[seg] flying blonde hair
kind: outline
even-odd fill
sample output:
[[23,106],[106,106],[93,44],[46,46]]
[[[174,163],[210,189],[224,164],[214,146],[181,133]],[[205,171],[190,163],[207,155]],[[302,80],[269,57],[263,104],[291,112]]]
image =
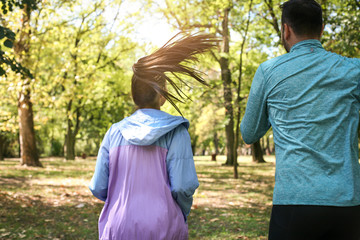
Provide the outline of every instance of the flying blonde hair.
[[[182,115],[181,111],[176,105],[174,101],[182,102],[183,99],[188,98],[174,80],[165,73],[169,73],[183,84],[188,85],[181,77],[181,75],[185,75],[205,85],[208,85],[202,77],[202,72],[195,69],[184,64],[198,62],[197,55],[207,52],[216,46],[219,41],[214,35],[201,33],[192,34],[188,34],[181,32],[176,35],[172,38],[163,46],[152,54],[141,58],[133,65],[132,90],[133,99],[136,105],[141,108],[141,107],[153,102],[158,93],[171,103],[174,108]],[[167,81],[172,86],[175,91],[177,96],[168,92],[165,87]]]

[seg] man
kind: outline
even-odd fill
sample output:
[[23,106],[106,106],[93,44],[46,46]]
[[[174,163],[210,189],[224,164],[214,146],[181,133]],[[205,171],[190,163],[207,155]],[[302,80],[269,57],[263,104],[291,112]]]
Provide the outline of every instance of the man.
[[323,30],[322,13],[321,6],[313,0],[289,0],[282,5],[282,38],[283,44],[288,53],[265,62],[260,65],[254,77],[248,100],[246,111],[241,124],[241,132],[244,141],[249,144],[258,140],[272,127],[274,135],[276,158],[275,184],[272,211],[269,230],[269,240],[303,240],[322,239],[351,240],[360,239],[360,169],[358,157],[358,136],[357,131],[359,119],[360,99],[360,59],[349,59],[324,50],[319,40]]

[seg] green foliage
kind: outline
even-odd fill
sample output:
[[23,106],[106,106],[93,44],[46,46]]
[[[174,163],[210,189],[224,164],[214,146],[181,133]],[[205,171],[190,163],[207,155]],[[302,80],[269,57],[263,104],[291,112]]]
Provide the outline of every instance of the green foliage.
[[[0,45],[0,77],[6,74],[6,68],[9,67],[13,71],[27,77],[33,78],[33,76],[27,68],[23,66],[17,61],[16,61],[14,57],[10,57],[8,53],[7,54]],[[10,12],[14,12],[14,7],[19,7],[17,8],[23,9],[25,5],[30,9],[37,9],[37,0],[1,0],[1,12],[5,15]],[[3,41],[3,45],[7,48],[13,48],[14,43],[15,39],[15,33],[10,29],[4,26],[0,26],[0,40]]]
[[19,7],[17,8],[23,9],[25,5],[31,9],[35,10],[36,8],[37,10],[37,0],[1,0],[1,10],[3,14],[8,14],[6,13],[14,11],[14,7]]
[[[133,109],[129,92],[130,90],[131,65],[136,59],[136,44],[128,36],[130,30],[123,20],[126,16],[115,15],[110,22],[108,14],[117,14],[109,9],[119,9],[118,1],[94,1],[90,4],[86,1],[73,1],[54,0],[40,2],[37,9],[32,12],[31,23],[31,42],[27,67],[32,70],[34,77],[29,83],[34,110],[35,130],[38,135],[37,142],[39,149],[43,156],[64,154],[58,144],[64,145],[65,139],[67,118],[75,126],[78,119],[80,129],[77,138],[79,142],[78,154],[87,151],[92,154],[96,154],[98,146],[103,136],[112,123],[119,121]],[[13,72],[7,72],[7,78],[0,78],[0,95],[4,96],[1,100],[0,127],[3,131],[13,129],[14,133],[18,130],[17,117],[17,101],[18,93],[22,88],[22,81],[19,75]],[[11,29],[20,28],[17,19],[20,13],[17,9],[5,18]],[[70,101],[72,102],[71,106],[68,111]],[[80,113],[78,118],[76,113]],[[51,141],[46,139],[50,137]]]
[[331,1],[324,1],[323,5],[324,9],[324,13],[325,21],[326,25],[322,42],[324,43],[325,47],[329,50],[348,57],[360,57],[360,31],[359,33],[360,25],[360,0],[337,1],[333,0]]
[[[27,76],[31,78],[33,77],[29,70],[16,61],[14,57],[9,57],[7,53],[3,51],[2,47],[0,45],[0,76],[6,75],[6,67],[10,67],[11,70],[24,76]],[[0,27],[0,40],[3,40],[3,45],[7,48],[11,48],[13,47],[13,43],[15,40],[15,33],[8,28],[1,26]]]

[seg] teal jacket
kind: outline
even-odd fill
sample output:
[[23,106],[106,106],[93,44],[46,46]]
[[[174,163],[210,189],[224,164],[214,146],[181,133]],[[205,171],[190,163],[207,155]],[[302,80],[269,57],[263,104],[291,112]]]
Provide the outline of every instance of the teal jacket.
[[305,40],[294,45],[289,53],[283,55],[265,62],[260,65],[253,80],[244,117],[241,124],[241,132],[244,141],[249,144],[258,140],[272,127],[274,135],[276,158],[275,186],[273,200],[273,205],[314,205],[337,206],[351,206],[360,205],[360,174],[358,142],[358,130],[360,102],[360,59],[347,58],[324,50],[319,40]]

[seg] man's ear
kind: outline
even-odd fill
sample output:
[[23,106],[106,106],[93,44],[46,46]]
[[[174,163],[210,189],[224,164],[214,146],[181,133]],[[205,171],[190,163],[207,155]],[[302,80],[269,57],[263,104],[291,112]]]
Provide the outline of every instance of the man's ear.
[[320,35],[320,39],[321,38],[323,34],[324,28],[325,25],[323,23],[322,28]]
[[283,37],[285,40],[289,40],[291,33],[292,33],[288,24],[284,23],[283,26]]

